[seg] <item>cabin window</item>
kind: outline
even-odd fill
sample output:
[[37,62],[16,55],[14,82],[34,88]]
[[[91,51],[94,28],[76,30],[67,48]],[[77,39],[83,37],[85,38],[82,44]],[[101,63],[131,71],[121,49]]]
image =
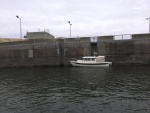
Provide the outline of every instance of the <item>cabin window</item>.
[[84,61],[88,61],[87,57],[86,59],[85,57]]
[[90,58],[86,58],[83,60],[87,61],[90,61]]
[[96,60],[94,59],[93,57],[92,61]]

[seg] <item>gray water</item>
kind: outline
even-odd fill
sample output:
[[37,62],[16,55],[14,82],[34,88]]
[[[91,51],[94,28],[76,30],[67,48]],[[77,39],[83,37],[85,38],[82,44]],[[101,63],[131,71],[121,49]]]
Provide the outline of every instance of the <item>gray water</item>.
[[150,67],[140,66],[117,66],[119,67],[101,68],[79,68],[75,67],[59,68],[10,68],[6,69],[4,68],[0,69],[0,113],[150,113]]

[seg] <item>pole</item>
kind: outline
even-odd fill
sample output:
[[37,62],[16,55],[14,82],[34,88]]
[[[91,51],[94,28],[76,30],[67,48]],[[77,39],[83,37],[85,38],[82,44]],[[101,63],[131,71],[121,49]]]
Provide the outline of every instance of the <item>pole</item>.
[[149,20],[149,34],[150,32],[150,17],[145,19]]
[[70,21],[68,21],[68,22],[70,26],[70,39],[71,37],[71,25],[72,25]]
[[149,34],[150,32],[150,16],[149,18]]
[[20,19],[18,15],[16,16],[20,21],[20,37],[22,40],[22,30],[21,21],[21,17]]
[[71,25],[73,24],[70,24],[70,39],[71,37]]
[[21,18],[20,21],[20,36],[22,40],[22,29],[21,22]]

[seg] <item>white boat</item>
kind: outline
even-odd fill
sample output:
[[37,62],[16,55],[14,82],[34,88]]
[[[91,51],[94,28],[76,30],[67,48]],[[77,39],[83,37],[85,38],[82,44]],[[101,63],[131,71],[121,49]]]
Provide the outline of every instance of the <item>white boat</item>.
[[108,67],[113,64],[111,63],[113,62],[105,62],[105,56],[96,56],[98,57],[94,56],[86,56],[81,58],[84,58],[82,60],[70,61],[70,62],[73,66],[77,66],[90,67]]

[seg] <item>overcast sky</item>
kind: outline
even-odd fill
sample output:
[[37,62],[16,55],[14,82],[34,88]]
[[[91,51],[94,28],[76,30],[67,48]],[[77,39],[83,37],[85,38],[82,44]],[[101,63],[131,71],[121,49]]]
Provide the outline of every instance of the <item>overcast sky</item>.
[[149,31],[149,22],[146,18],[150,17],[150,0],[0,0],[0,10],[1,14],[0,21],[0,38],[20,38],[20,32],[19,19],[15,17],[17,15],[21,18],[22,22],[22,28],[23,36],[26,35],[26,31],[31,32],[44,31],[44,29],[49,32],[56,37],[70,37],[69,33],[70,27],[68,21],[70,21],[72,25],[71,27],[72,37],[96,36],[111,35],[127,34],[131,34],[148,33]]

